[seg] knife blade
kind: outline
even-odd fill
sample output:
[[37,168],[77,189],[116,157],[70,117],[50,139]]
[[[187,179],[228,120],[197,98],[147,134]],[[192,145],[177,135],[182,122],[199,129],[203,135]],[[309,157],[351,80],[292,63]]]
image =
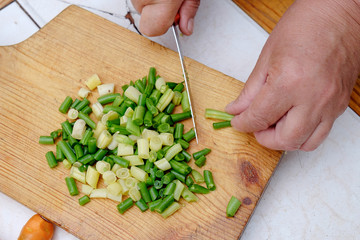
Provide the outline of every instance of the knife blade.
[[193,110],[190,95],[190,90],[189,88],[187,76],[184,62],[179,41],[179,35],[176,27],[176,23],[178,21],[174,21],[176,22],[171,26],[173,32],[177,48],[180,60],[182,70],[185,84],[187,92],[188,99],[189,101],[190,109],[192,117],[193,128],[195,133],[195,136],[197,144],[198,144],[198,138],[196,128],[194,111]]

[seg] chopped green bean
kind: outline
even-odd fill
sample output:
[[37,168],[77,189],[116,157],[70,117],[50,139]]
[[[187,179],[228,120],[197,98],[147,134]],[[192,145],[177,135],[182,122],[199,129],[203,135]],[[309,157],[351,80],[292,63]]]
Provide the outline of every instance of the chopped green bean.
[[162,199],[158,199],[154,201],[149,203],[149,207],[150,211],[155,211],[155,209],[162,201]]
[[189,188],[193,183],[194,185],[194,181],[190,175],[189,174],[186,178],[185,183]]
[[173,182],[172,182],[168,184],[165,189],[163,194],[166,196],[173,194],[176,186],[177,185]]
[[96,145],[97,139],[93,137],[90,137],[88,141],[88,149],[89,153],[93,154],[94,153],[97,151],[97,147]]
[[228,203],[226,210],[226,213],[227,217],[233,217],[238,210],[241,205],[241,201],[236,198],[237,197],[232,196]]
[[85,145],[87,145],[89,140],[92,136],[93,135],[93,131],[91,129],[87,129],[84,134],[81,140],[80,139],[80,144]]
[[75,152],[77,159],[81,158],[84,154],[82,146],[80,144],[76,144],[74,147]]
[[48,151],[50,152],[47,152],[45,156],[46,156],[47,161],[50,168],[53,168],[57,166],[58,164],[53,152],[52,151]]
[[231,121],[223,121],[221,122],[217,122],[213,123],[213,127],[214,129],[218,129],[227,127],[231,127]]
[[201,175],[202,174],[194,169],[193,168],[191,173],[196,183],[203,183],[204,181],[204,177]]
[[202,168],[201,167],[205,165],[206,161],[206,158],[203,154],[201,157],[196,160],[195,159],[195,163],[198,167]]
[[88,115],[92,112],[92,108],[89,106],[84,107],[81,111],[83,113]]
[[191,112],[192,111],[187,111],[185,112],[173,114],[170,115],[172,119],[173,122],[176,122],[184,120],[192,117]]
[[144,212],[148,209],[150,208],[148,206],[142,197],[140,200],[135,203],[135,205],[142,211],[140,212]]
[[188,149],[190,145],[188,142],[182,139],[177,139],[176,143],[177,142],[178,144],[179,142],[183,150],[184,149]]
[[114,100],[117,98],[115,97],[122,96],[118,93],[111,93],[101,96],[97,99],[99,103],[103,105],[114,102]]
[[172,169],[181,174],[186,176],[188,174],[192,171],[191,167],[189,166],[185,163],[179,162],[172,160],[170,162],[169,160],[170,166],[171,164]]
[[230,121],[230,120],[235,116],[218,110],[210,109],[206,109],[205,112],[205,118],[210,118],[218,120]]
[[138,185],[138,187],[140,191],[142,197],[146,203],[151,202],[151,198],[150,194],[148,190],[145,182],[139,182]]
[[59,145],[57,143],[56,148],[56,159],[57,161],[61,161],[65,159],[65,157],[62,151],[61,150]]
[[94,156],[91,154],[87,154],[78,159],[78,163],[79,162],[85,165],[85,164],[89,164],[93,159],[94,161]]
[[200,158],[202,156],[204,156],[211,152],[211,149],[207,148],[205,148],[197,152],[193,153],[193,158],[196,160]]
[[210,192],[210,190],[202,186],[197,184],[194,184],[190,186],[189,189],[190,191],[195,193],[206,194]]
[[49,145],[54,144],[54,138],[50,136],[40,136],[39,141],[40,145],[41,144]]
[[191,154],[184,150],[181,152],[183,154],[186,162],[189,162],[191,159]]
[[118,156],[112,155],[111,154],[110,159],[111,157],[114,162],[122,167],[128,168],[129,164],[130,166],[130,161],[124,158]]
[[73,102],[72,98],[69,96],[67,96],[62,103],[59,108],[59,110],[60,112],[66,114]]
[[167,196],[156,206],[155,211],[156,211],[160,213],[161,213],[174,202],[174,198],[173,194]]
[[132,199],[130,197],[128,198],[119,204],[117,206],[118,211],[122,214],[126,211],[133,206],[134,203]]
[[75,110],[80,111],[84,108],[89,105],[90,102],[85,97],[81,102],[74,107]]
[[82,101],[78,99],[75,99],[71,105],[70,108],[76,109],[74,108]]
[[75,178],[70,177],[66,177],[65,180],[68,190],[71,196],[74,196],[79,194],[78,187],[77,189],[76,183],[74,179]]
[[162,188],[163,186],[163,182],[158,180],[155,180],[154,183],[154,187],[158,190]]
[[175,128],[174,138],[177,139],[181,139],[183,136],[184,124],[180,123],[176,123]]
[[68,144],[67,146],[67,143],[62,140],[61,139],[58,143],[59,147],[65,156],[68,161],[72,164],[76,162],[77,159],[76,156],[72,150]]
[[79,116],[79,118],[84,120],[88,126],[92,128],[93,129],[97,128],[96,127],[96,123],[89,117],[89,115],[82,113],[84,112],[79,112],[78,118]]
[[192,127],[189,131],[183,134],[183,139],[188,142],[195,138],[195,132],[193,128]]
[[157,189],[155,187],[151,187],[149,191],[150,196],[153,202],[154,201],[158,198],[159,195]]
[[98,149],[96,153],[94,155],[94,159],[96,159],[98,161],[104,158],[108,151],[107,149]]
[[79,198],[78,202],[79,200],[79,205],[83,206],[84,205],[88,203],[89,201],[90,203],[90,198],[86,195],[82,196],[84,197]]
[[184,175],[175,171],[176,170],[171,170],[171,172],[175,177],[176,179],[180,180],[180,181],[185,183],[186,179],[186,175]]
[[216,186],[213,179],[212,172],[208,170],[204,170],[204,178],[206,185],[209,190],[214,191],[216,188]]
[[169,172],[167,173],[161,178],[161,182],[167,185],[168,184],[174,180],[175,179],[175,175],[173,173]]

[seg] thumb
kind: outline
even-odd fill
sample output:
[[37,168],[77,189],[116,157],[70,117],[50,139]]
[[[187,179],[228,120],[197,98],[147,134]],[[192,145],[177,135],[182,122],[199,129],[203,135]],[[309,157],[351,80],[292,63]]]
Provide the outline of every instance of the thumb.
[[149,5],[142,6],[141,11],[140,27],[140,32],[148,36],[158,36],[166,33],[169,28],[173,23],[176,15],[183,1],[184,0],[177,0],[175,1],[166,1],[158,3],[149,4]]
[[182,33],[186,35],[191,35],[193,32],[194,22],[194,18],[200,5],[200,0],[185,0],[182,4],[179,12],[180,14],[180,18],[179,27]]
[[250,75],[245,85],[245,86],[238,97],[232,102],[227,105],[225,110],[229,113],[235,115],[237,115],[241,113],[247,109],[255,97],[260,91],[263,85],[265,84],[267,76],[267,70],[262,63],[260,59],[254,69]]

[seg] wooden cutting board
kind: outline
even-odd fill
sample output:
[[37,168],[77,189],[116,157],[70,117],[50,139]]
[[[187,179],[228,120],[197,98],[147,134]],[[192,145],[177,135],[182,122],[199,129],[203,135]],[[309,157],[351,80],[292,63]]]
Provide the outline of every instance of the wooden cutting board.
[[[266,0],[232,0],[251,17],[262,27],[268,32],[271,33],[271,32],[277,23],[285,12],[292,4],[295,0],[274,0],[270,1]],[[360,77],[358,77],[351,95],[349,106],[353,111],[360,115]]]
[[[38,145],[39,135],[47,135],[52,131],[58,129],[66,117],[58,112],[58,107],[67,95],[75,97],[79,88],[84,86],[84,81],[94,73],[98,74],[104,83],[116,83],[117,91],[121,90],[120,86],[147,75],[149,67],[153,66],[157,68],[158,73],[169,81],[182,81],[180,64],[176,53],[141,36],[75,6],[71,6],[29,39],[17,45],[0,48],[0,190],[4,193],[56,223],[61,227],[82,239],[237,239],[241,234],[280,158],[282,153],[261,147],[251,135],[239,133],[230,128],[216,131],[212,129],[212,121],[204,118],[204,108],[224,109],[225,105],[236,97],[243,87],[243,83],[188,58],[185,60],[193,94],[193,99],[200,144],[191,143],[191,153],[206,147],[213,149],[204,168],[212,171],[217,185],[216,191],[206,195],[201,195],[197,203],[186,203],[176,214],[165,220],[158,214],[148,211],[142,214],[136,206],[121,216],[117,211],[115,202],[105,199],[95,199],[85,206],[79,206],[77,201],[80,196],[70,197],[64,179],[69,173],[62,165],[50,170],[46,162],[45,153],[50,150],[55,150],[55,146]],[[225,213],[226,206],[232,194],[242,200],[243,204],[235,218],[226,218]],[[191,120],[186,120],[185,127],[186,132],[191,126]],[[95,93],[91,100],[97,98]]]

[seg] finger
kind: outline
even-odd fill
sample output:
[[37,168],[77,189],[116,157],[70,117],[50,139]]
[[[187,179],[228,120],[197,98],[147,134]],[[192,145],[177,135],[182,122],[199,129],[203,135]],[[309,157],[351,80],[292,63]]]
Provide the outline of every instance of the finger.
[[254,134],[258,142],[262,145],[272,149],[279,150],[288,150],[290,151],[299,149],[303,144],[311,135],[319,124],[320,121],[316,118],[311,118],[311,115],[308,110],[305,110],[300,107],[294,107],[285,115],[277,122],[275,126],[262,131],[256,132]]
[[193,33],[194,23],[194,18],[200,5],[200,0],[185,0],[182,4],[179,13],[180,14],[180,18],[179,27],[182,33],[186,35],[190,35]]
[[225,111],[231,114],[235,115],[239,114],[245,110],[250,104],[255,97],[259,92],[267,80],[268,74],[268,59],[269,53],[266,47],[264,47],[253,70],[250,75],[246,83],[244,88],[241,92],[237,99],[227,105]]
[[239,131],[244,132],[254,132],[261,131],[267,129],[274,124],[280,119],[291,109],[292,105],[292,100],[289,98],[287,93],[279,86],[275,82],[275,84],[270,80],[263,85],[258,93],[247,108],[242,112],[234,117],[231,122],[232,126]]
[[173,23],[176,15],[181,5],[182,1],[167,1],[156,4],[147,5],[142,8],[141,15],[140,24],[139,28],[141,33],[148,36],[158,36],[166,33],[169,28]]
[[328,135],[332,127],[333,123],[334,122],[328,121],[323,121],[325,122],[321,122],[312,134],[308,139],[300,148],[300,150],[307,151],[312,151],[316,149],[325,139]]

